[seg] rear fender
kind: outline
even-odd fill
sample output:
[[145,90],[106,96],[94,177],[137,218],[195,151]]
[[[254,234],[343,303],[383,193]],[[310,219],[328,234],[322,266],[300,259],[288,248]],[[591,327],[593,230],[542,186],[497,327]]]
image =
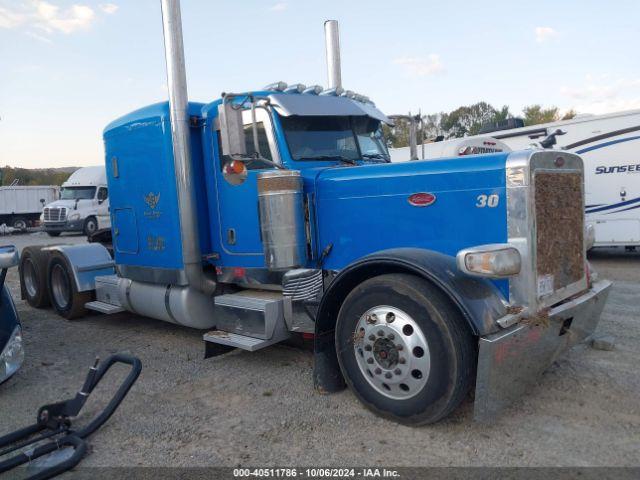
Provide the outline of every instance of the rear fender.
[[400,248],[382,251],[363,257],[342,270],[331,283],[323,296],[316,318],[314,348],[314,384],[318,390],[329,392],[344,389],[344,382],[338,364],[335,348],[334,329],[342,303],[355,286],[372,277],[392,273],[407,273],[421,277],[431,282],[442,290],[460,310],[474,336],[484,335],[496,332],[499,328],[495,321],[506,314],[506,307],[501,293],[493,283],[486,279],[468,276],[458,269],[455,258],[435,251],[413,248]]
[[115,264],[108,250],[102,245],[98,243],[88,243],[90,244],[72,245],[59,245],[43,248],[42,251],[52,252],[56,252],[64,256],[71,268],[71,273],[74,279],[78,292],[90,291],[95,289],[95,278],[98,276],[115,274]]

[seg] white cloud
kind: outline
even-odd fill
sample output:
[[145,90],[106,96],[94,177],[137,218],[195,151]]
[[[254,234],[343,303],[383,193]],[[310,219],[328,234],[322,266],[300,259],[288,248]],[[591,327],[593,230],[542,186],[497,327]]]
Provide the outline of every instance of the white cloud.
[[57,32],[68,34],[81,30],[88,29],[91,25],[95,18],[95,12],[90,6],[75,4],[65,8],[43,0],[25,0],[18,4],[15,4],[12,8],[0,6],[0,28],[12,29],[22,27],[34,28],[50,34]]
[[91,24],[95,17],[95,13],[92,8],[84,5],[74,5],[64,10],[57,6],[44,1],[37,1],[37,12],[38,20],[36,26],[49,33],[57,31],[67,34],[73,33],[78,30],[87,29]]
[[417,57],[407,57],[407,56],[395,59],[393,63],[404,67],[408,73],[414,76],[425,76],[434,75],[444,71],[444,66],[442,63],[438,54],[430,54],[426,59]]
[[0,6],[0,28],[4,28],[9,29],[16,28],[24,24],[27,19],[26,15],[22,12],[13,10]]
[[106,3],[102,4],[99,4],[99,7],[104,13],[109,14],[114,14],[119,8],[119,6],[115,4],[111,3]]
[[31,31],[26,31],[26,35],[31,37],[42,42],[50,44],[54,42],[49,38],[39,34]]
[[572,101],[574,109],[581,113],[588,113],[599,114],[640,108],[640,78],[617,78],[613,79],[608,75],[597,77],[587,74],[583,85],[576,87],[569,87],[565,86],[561,88],[561,93]]
[[288,4],[285,2],[280,2],[273,5],[268,9],[271,11],[273,11],[278,12],[286,10],[288,8]]
[[535,34],[536,42],[542,43],[555,37],[558,35],[557,31],[550,27],[539,26],[535,28]]

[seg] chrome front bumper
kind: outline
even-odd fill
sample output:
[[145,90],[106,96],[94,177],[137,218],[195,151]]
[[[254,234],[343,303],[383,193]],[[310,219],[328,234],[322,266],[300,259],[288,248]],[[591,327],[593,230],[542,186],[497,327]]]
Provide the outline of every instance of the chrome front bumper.
[[480,421],[492,421],[500,411],[523,395],[562,352],[575,344],[583,341],[594,332],[611,286],[611,282],[604,280],[595,283],[589,291],[549,310],[547,325],[534,325],[521,322],[497,333],[480,338],[474,410],[474,419]]

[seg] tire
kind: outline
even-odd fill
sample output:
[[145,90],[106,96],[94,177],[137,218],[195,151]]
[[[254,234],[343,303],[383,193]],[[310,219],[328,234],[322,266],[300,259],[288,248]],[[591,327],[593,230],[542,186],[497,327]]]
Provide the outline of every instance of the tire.
[[78,318],[83,316],[89,311],[85,308],[85,304],[93,300],[93,292],[78,292],[75,282],[71,273],[72,270],[65,257],[58,253],[53,253],[48,263],[47,274],[49,296],[53,307],[59,315],[69,320]]
[[58,237],[60,236],[62,232],[56,231],[47,231],[47,234],[51,237]]
[[20,260],[19,269],[19,273],[22,298],[26,300],[31,307],[38,308],[43,308],[48,307],[50,303],[47,281],[48,253],[42,252],[41,247],[30,246],[23,249]]
[[472,387],[477,359],[477,344],[461,313],[443,292],[430,283],[418,277],[404,274],[388,274],[372,278],[357,286],[346,298],[339,312],[335,333],[339,364],[348,386],[365,406],[378,415],[407,425],[416,426],[437,422],[457,408]]
[[83,229],[84,235],[88,237],[94,233],[98,230],[98,223],[96,218],[92,216],[86,219],[84,223]]
[[15,217],[12,221],[11,226],[16,229],[22,231],[26,231],[28,226],[28,220],[23,217]]

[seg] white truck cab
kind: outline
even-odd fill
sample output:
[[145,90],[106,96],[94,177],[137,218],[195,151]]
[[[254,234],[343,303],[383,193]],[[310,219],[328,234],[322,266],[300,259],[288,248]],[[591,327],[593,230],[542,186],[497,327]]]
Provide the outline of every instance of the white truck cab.
[[[106,179],[105,166],[83,167],[72,174],[67,181],[62,184],[60,194],[60,199],[45,206],[41,217],[44,230],[51,236],[57,236],[64,232],[82,232],[89,235],[97,231],[99,226],[98,218],[104,219],[109,217],[109,210],[108,189]],[[110,225],[101,225],[108,229]]]

